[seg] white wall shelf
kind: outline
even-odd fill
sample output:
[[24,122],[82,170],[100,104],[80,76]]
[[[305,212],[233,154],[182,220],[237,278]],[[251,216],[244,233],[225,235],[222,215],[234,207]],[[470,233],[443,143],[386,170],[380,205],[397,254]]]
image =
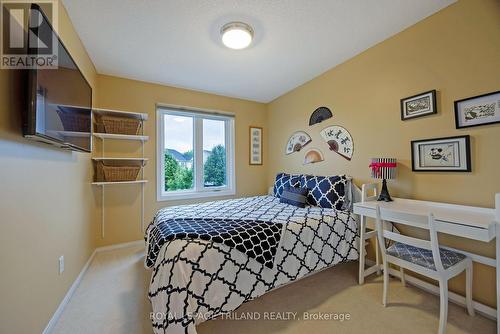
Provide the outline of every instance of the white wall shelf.
[[93,108],[93,113],[96,115],[103,115],[121,117],[137,119],[144,121],[148,120],[148,114],[144,113],[129,112],[116,110],[97,108]]
[[100,161],[119,162],[132,162],[141,163],[142,166],[145,166],[147,161],[150,159],[144,158],[137,158],[117,157],[112,157],[114,158],[106,157],[93,157],[92,160],[96,161]]
[[52,108],[63,110],[67,109],[78,110],[83,110],[87,111],[91,108],[85,106],[69,105],[59,104],[49,103],[48,106]]
[[88,132],[80,132],[66,131],[62,131],[50,130],[46,132],[52,136],[57,135],[65,137],[82,138],[88,137],[92,134]]
[[93,157],[92,159],[97,161],[108,160],[133,160],[146,161],[150,160],[148,158],[144,158],[126,157]]
[[93,182],[92,185],[101,186],[111,185],[136,184],[143,184],[148,182],[148,180],[136,180],[134,181],[129,181],[111,182]]
[[127,135],[119,134],[99,133],[94,133],[93,135],[98,138],[102,139],[123,140],[131,140],[140,141],[144,142],[149,140],[149,136],[139,135]]
[[[144,157],[144,143],[149,140],[149,137],[144,135],[144,123],[148,118],[148,114],[144,113],[138,113],[115,110],[98,108],[92,108],[93,116],[112,116],[136,119],[140,120],[141,124],[141,135],[109,134],[111,133],[93,133],[93,136],[100,139],[102,144],[101,151],[101,156],[92,158],[93,161],[105,161],[112,162],[123,161],[132,162],[136,165],[139,164],[142,166],[139,180],[116,182],[92,182],[92,185],[97,186],[101,188],[101,237],[104,238],[105,232],[105,188],[108,186],[112,186],[128,184],[137,184],[141,186],[141,216],[140,223],[141,231],[144,232],[144,216],[145,184],[149,181],[144,179],[144,167],[148,159]],[[106,140],[141,141],[141,151],[142,157],[135,158],[117,157],[105,157],[105,146]]]

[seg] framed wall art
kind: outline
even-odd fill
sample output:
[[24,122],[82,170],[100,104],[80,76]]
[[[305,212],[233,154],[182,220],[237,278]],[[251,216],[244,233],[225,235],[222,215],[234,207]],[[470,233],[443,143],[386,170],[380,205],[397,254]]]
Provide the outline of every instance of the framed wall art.
[[263,165],[263,128],[261,127],[250,126],[249,131],[250,140],[249,143],[249,165]]
[[411,141],[412,167],[412,171],[427,171],[450,172],[471,172],[471,166],[470,141],[470,135],[462,136],[419,140]]
[[485,125],[489,124],[500,123],[500,91],[489,93],[456,101],[454,102],[455,116],[456,129]]
[[424,116],[437,113],[436,98],[436,90],[433,90],[405,98],[400,100],[401,106],[401,120],[406,120]]

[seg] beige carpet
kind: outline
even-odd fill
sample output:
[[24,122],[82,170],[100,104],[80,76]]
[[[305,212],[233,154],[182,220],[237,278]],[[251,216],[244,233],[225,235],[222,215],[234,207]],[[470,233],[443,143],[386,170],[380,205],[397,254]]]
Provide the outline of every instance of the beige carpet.
[[[213,320],[201,324],[198,329],[198,334],[271,333],[291,334],[296,333],[385,333],[437,333],[439,308],[439,301],[437,297],[412,287],[403,287],[398,280],[391,280],[389,295],[389,304],[386,309],[381,305],[382,283],[381,278],[373,276],[362,286],[357,285],[357,263],[342,264],[272,292],[241,306],[234,316],[240,320]],[[54,333],[152,333],[148,314],[152,309],[146,296],[150,272],[145,270],[142,263],[144,254],[143,247],[130,248],[99,253],[95,258],[88,271],[55,327]],[[494,322],[481,316],[469,317],[463,308],[450,303],[447,333],[495,333],[496,327]],[[316,316],[345,317],[350,316],[350,320],[304,320],[305,315]],[[263,320],[263,318],[277,318],[286,316],[291,320]],[[260,317],[261,321],[240,319],[246,316]]]

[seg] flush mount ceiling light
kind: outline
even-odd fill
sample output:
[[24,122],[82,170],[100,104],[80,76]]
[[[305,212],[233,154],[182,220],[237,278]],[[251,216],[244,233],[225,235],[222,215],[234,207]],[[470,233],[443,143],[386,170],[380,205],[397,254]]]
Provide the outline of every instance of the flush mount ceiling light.
[[251,44],[254,34],[253,30],[249,25],[242,22],[231,22],[224,25],[221,29],[222,43],[227,47],[233,49],[239,50],[247,48]]

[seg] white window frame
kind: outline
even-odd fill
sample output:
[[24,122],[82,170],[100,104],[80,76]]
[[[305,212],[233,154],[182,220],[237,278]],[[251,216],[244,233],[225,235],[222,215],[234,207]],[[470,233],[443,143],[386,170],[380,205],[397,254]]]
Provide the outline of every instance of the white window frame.
[[[158,105],[157,108],[157,195],[157,201],[162,201],[203,198],[219,196],[230,196],[236,194],[235,165],[235,134],[234,115],[220,112],[201,110],[197,109],[174,107],[162,105]],[[194,189],[171,191],[169,192],[164,190],[164,184],[165,176],[163,155],[165,151],[165,132],[163,120],[165,115],[173,115],[193,117],[193,145]],[[221,120],[225,120],[226,163],[227,165],[227,185],[222,187],[210,188],[204,187],[203,169],[203,119]]]

